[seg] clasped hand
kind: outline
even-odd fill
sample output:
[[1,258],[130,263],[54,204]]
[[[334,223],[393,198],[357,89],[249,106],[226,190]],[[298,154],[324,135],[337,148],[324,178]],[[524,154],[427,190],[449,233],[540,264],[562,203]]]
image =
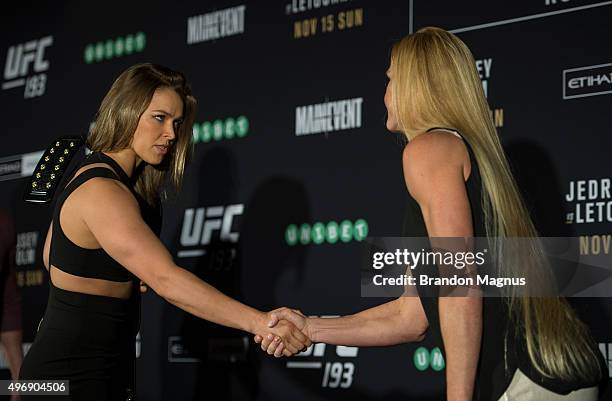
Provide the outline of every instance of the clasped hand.
[[[255,343],[261,343],[261,348],[269,354],[278,357],[285,356],[289,357],[307,349],[312,343],[308,325],[308,318],[304,315],[299,310],[282,307],[266,314],[267,324],[266,328],[260,328],[258,331],[263,333],[268,332],[265,336],[258,334],[254,336]],[[143,294],[147,291],[148,287],[143,281],[140,281],[140,290]]]
[[255,342],[261,345],[262,350],[276,357],[286,356],[288,357],[305,350],[312,344],[308,322],[308,318],[298,310],[284,307],[272,311],[267,314],[269,318],[268,327],[270,332],[266,335],[254,335]]

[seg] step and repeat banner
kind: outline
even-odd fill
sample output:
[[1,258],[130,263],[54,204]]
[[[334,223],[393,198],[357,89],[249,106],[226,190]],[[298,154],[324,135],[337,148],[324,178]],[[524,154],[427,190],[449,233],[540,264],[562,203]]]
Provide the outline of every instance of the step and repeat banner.
[[[608,40],[611,35],[612,1],[546,0],[501,3],[440,0],[417,1],[313,0],[257,1],[220,0],[184,3],[146,2],[7,4],[1,17],[0,60],[3,70],[0,94],[3,122],[0,162],[0,208],[15,227],[17,279],[22,298],[25,349],[32,340],[47,303],[48,276],[42,264],[42,250],[52,206],[23,203],[21,199],[27,179],[44,148],[59,135],[87,135],[98,105],[119,72],[138,62],[157,62],[186,73],[199,104],[193,135],[194,156],[186,171],[183,190],[165,203],[162,239],[178,263],[230,295],[264,311],[288,305],[314,316],[339,316],[382,303],[389,299],[360,297],[361,243],[368,236],[400,236],[407,196],[401,170],[402,138],[386,131],[383,98],[392,43],[423,26],[438,26],[456,33],[472,50],[498,132],[541,234],[548,236],[582,236],[584,254],[609,254],[612,235],[612,120],[612,57]],[[421,343],[379,348],[315,345],[302,354],[288,359],[272,359],[253,344],[250,336],[196,319],[149,291],[143,297],[141,330],[137,339],[137,391],[141,400],[231,399],[236,400],[436,400],[442,397],[445,368],[441,345],[428,338]],[[612,372],[612,301],[606,298],[571,299],[591,329]]]

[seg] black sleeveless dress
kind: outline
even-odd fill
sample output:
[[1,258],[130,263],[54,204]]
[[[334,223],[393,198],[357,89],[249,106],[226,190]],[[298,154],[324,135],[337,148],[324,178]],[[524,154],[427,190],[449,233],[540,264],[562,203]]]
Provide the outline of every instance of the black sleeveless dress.
[[[94,167],[83,172],[67,185],[59,196],[53,214],[53,232],[50,250],[50,265],[68,273],[78,276],[122,282],[132,281],[131,298],[125,299],[69,291],[54,286],[49,276],[49,294],[47,307],[34,341],[23,362],[20,373],[20,380],[40,380],[44,379],[69,380],[70,396],[58,396],[57,400],[81,400],[102,401],[134,399],[135,337],[139,329],[140,300],[139,281],[126,269],[114,260],[102,249],[84,249],[71,242],[65,235],[60,225],[59,214],[65,200],[78,186],[95,177],[106,177],[123,182],[128,188],[132,188],[129,178],[113,159],[101,153],[96,152],[89,155],[81,166],[98,163],[111,165],[118,175],[106,167]],[[161,217],[158,209],[150,208],[134,191],[133,193],[139,202],[144,219],[153,230],[159,233]],[[41,396],[22,396],[21,400],[41,400]],[[100,202],[100,209],[113,206]]]
[[[515,331],[508,318],[508,305],[503,298],[484,297],[483,302],[483,328],[479,363],[473,400],[478,401],[497,401],[509,387],[517,368],[533,382],[553,392],[560,394],[567,394],[575,390],[600,384],[596,382],[570,382],[544,377],[534,368],[527,353],[524,335],[514,335]],[[475,157],[469,144],[464,140],[470,158],[471,172],[465,184],[471,210],[474,237],[486,237],[486,233],[482,203],[481,177]],[[444,356],[446,354],[441,333],[438,304],[438,289],[434,286],[421,286],[417,280],[417,289],[425,312],[429,322],[429,328],[427,334],[428,340],[439,345]],[[404,220],[403,235],[407,237],[428,237],[427,229],[419,206],[416,200],[408,193],[407,213]],[[417,275],[426,274],[432,278],[431,269],[426,273],[418,268],[412,272]],[[426,132],[437,130],[451,131],[463,139],[455,130],[442,128],[432,128]],[[593,343],[594,350],[601,358],[601,353]],[[602,357],[599,361],[603,369],[606,365]]]

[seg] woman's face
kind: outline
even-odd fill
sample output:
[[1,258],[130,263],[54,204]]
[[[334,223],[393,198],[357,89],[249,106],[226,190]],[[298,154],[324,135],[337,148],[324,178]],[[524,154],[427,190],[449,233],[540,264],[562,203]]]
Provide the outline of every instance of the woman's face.
[[390,131],[395,132],[399,132],[397,121],[393,111],[392,104],[392,95],[393,97],[392,89],[392,82],[391,67],[389,67],[386,73],[388,80],[384,97],[384,101],[387,111],[387,115],[386,128]]
[[173,89],[165,87],[156,89],[149,105],[140,118],[132,142],[132,147],[138,159],[152,165],[156,165],[162,162],[164,157],[169,151],[175,140],[179,126],[182,122],[183,103],[181,98]]

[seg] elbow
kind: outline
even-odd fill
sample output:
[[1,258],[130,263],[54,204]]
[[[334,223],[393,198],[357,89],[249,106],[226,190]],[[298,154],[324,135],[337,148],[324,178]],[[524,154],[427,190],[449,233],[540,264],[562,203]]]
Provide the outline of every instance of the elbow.
[[420,342],[424,340],[429,326],[429,322],[426,315],[419,298],[409,297],[402,297],[398,300],[400,307],[395,317],[398,322],[398,327],[401,327],[401,331],[400,338],[405,342]]
[[150,283],[144,283],[151,287],[159,296],[163,298],[167,301],[173,304],[175,303],[175,295],[173,291],[174,286],[172,284],[173,273],[172,275],[173,268],[167,268],[160,271],[155,274],[152,278]]
[[407,329],[406,342],[422,342],[426,338],[426,334],[428,329],[428,320],[424,317],[415,321],[411,322],[409,330]]
[[426,323],[425,326],[421,329],[415,332],[413,341],[411,342],[421,342],[426,338],[426,334],[428,327],[428,326]]

